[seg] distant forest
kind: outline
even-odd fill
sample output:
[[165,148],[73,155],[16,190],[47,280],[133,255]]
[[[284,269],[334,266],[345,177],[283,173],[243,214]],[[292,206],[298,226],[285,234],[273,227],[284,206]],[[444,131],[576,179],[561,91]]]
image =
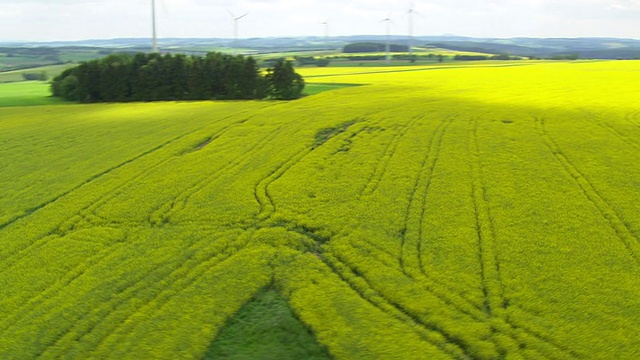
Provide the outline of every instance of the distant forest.
[[263,74],[254,58],[212,52],[203,57],[153,53],[149,54],[139,53],[134,55],[124,54],[113,54],[98,60],[83,62],[78,66],[65,71],[52,81],[52,92],[54,96],[85,103],[142,101],[178,100],[241,99],[294,99],[300,97],[304,88],[304,82],[301,76],[295,72],[290,62],[281,60]]
[[[386,43],[368,42],[364,43],[354,43],[348,44],[344,46],[342,52],[345,53],[365,53],[386,52]],[[408,45],[389,44],[389,52],[408,52],[409,50]]]

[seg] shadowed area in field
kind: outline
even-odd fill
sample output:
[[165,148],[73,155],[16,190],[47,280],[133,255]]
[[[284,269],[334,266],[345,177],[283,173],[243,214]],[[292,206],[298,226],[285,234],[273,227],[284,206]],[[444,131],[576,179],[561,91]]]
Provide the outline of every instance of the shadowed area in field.
[[318,344],[310,330],[296,317],[285,298],[272,288],[261,291],[250,301],[242,307],[220,332],[211,345],[204,359],[265,359],[284,360],[305,359],[316,360],[331,359],[326,349]]

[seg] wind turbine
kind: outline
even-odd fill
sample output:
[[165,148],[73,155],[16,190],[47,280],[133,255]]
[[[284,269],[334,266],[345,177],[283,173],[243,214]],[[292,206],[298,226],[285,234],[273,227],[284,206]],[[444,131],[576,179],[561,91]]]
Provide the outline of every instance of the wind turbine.
[[[237,46],[238,36],[238,21],[243,18],[249,14],[248,12],[240,16],[236,17],[234,13],[229,10],[226,11],[231,15],[231,16],[233,20],[234,42],[234,46]],[[237,49],[235,51],[237,54]]]
[[414,10],[414,1],[410,1],[410,7],[407,13],[407,14],[409,18],[409,39],[408,43],[409,51],[409,55],[412,56],[413,54],[413,47],[412,49],[413,44],[414,22],[414,14],[422,15],[420,13]]
[[325,40],[329,38],[329,20],[326,20],[320,24],[324,25],[324,30]]
[[151,8],[152,14],[152,52],[155,53],[159,52],[158,49],[157,37],[156,28],[156,13],[155,0],[151,0],[151,4],[152,10]]
[[389,16],[381,21],[386,23],[386,43],[385,47],[386,53],[386,63],[390,63],[391,58],[390,53],[390,25],[392,21],[389,13]]

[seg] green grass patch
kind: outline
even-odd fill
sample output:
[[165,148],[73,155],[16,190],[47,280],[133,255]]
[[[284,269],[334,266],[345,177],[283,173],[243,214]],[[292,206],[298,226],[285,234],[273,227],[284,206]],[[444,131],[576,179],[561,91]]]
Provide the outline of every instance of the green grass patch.
[[50,79],[58,75],[66,69],[77,65],[75,64],[63,64],[61,65],[51,65],[18,70],[8,71],[4,72],[0,72],[0,83],[15,82],[19,82],[24,81],[23,73],[38,73],[45,72]]
[[261,292],[251,301],[242,307],[238,313],[219,334],[207,352],[205,359],[272,359],[276,360],[295,359],[332,359],[326,349],[319,345],[309,330],[294,314],[285,298],[274,290],[266,290]]
[[305,86],[304,95],[310,96],[311,95],[315,95],[323,92],[341,89],[342,88],[361,86],[361,84],[357,84],[335,83],[334,84],[328,83],[307,83]]
[[101,58],[106,55],[94,50],[87,50],[85,51],[72,51],[66,52],[60,55],[59,56],[60,60],[65,62],[70,61],[77,63],[85,61],[89,61]]
[[0,85],[0,107],[25,106],[47,105],[64,104],[68,104],[68,102],[58,98],[51,97],[51,94],[49,90],[50,83],[38,81],[30,81],[28,82],[4,83]]

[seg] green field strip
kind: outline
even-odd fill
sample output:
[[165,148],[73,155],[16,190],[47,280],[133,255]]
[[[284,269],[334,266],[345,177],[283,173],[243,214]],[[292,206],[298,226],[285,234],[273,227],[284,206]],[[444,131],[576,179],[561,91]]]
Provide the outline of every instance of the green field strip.
[[19,107],[47,106],[56,105],[62,105],[70,103],[59,98],[55,98],[50,95],[49,87],[49,83],[37,81],[22,81],[3,83],[1,80],[4,74],[0,73],[0,93],[3,93],[0,97],[0,108]]
[[307,82],[305,85],[304,96],[314,96],[325,92],[337,90],[347,88],[358,86],[364,86],[360,84],[356,84],[326,83],[313,83]]
[[249,358],[258,359],[307,359],[314,360],[331,358],[326,349],[319,345],[311,332],[296,316],[285,298],[274,289],[261,290],[235,314],[221,330],[216,338],[209,348],[204,359],[245,359]]
[[536,118],[537,130],[541,137],[545,139],[545,142],[549,150],[563,167],[567,174],[571,176],[583,192],[585,196],[600,212],[607,221],[618,236],[620,241],[622,242],[637,265],[640,265],[640,244],[638,239],[621,219],[614,209],[610,205],[593,186],[589,180],[572,164],[559,147],[557,143],[548,133],[545,128],[545,118]]

